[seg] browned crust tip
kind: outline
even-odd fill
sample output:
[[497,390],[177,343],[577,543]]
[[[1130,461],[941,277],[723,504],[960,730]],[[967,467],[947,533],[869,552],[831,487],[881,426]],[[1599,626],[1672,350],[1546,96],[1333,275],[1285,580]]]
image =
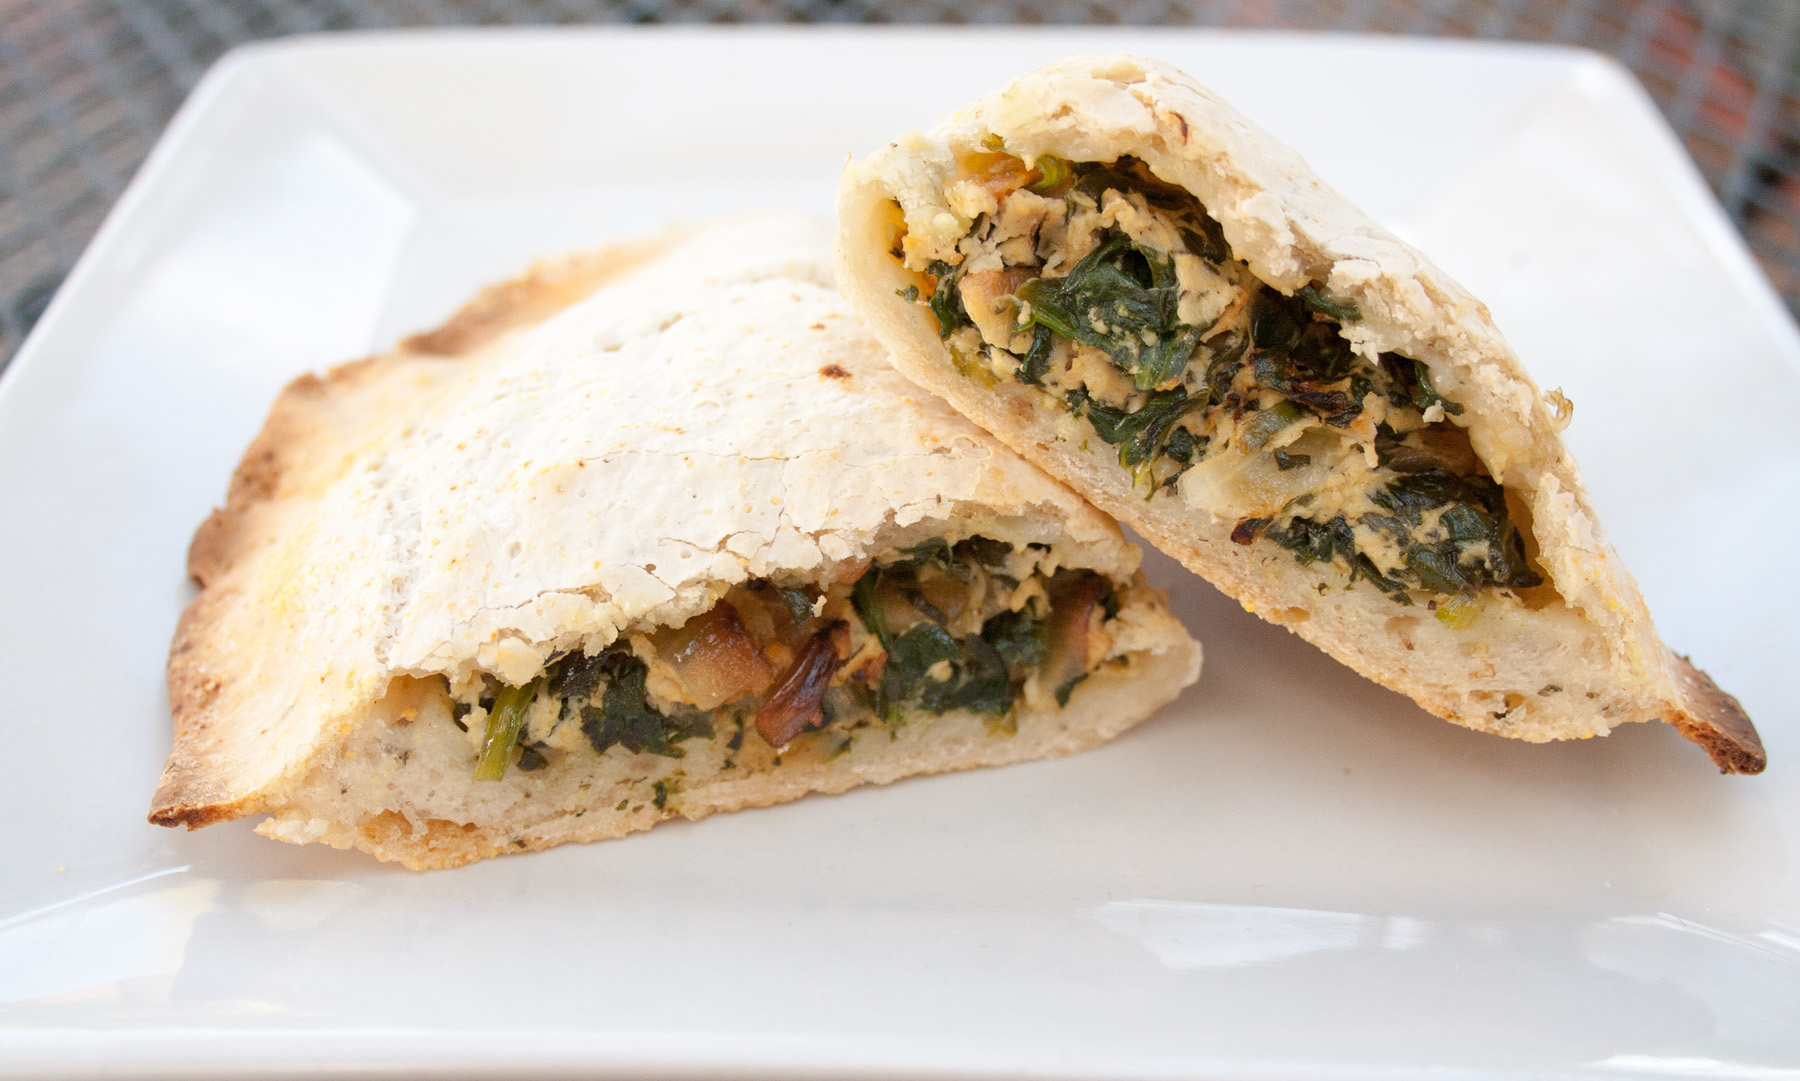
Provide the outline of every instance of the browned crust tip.
[[1738,700],[1724,691],[1703,671],[1694,666],[1687,657],[1671,654],[1670,665],[1678,680],[1684,710],[1669,719],[1683,736],[1703,748],[1723,773],[1758,774],[1766,768],[1767,756],[1758,733]]

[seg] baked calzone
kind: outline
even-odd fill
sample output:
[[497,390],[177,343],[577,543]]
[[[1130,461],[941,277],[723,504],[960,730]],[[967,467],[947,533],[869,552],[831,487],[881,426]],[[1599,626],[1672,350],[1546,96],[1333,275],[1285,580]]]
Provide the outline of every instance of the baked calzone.
[[1137,571],[1139,555],[1114,522],[897,373],[829,282],[829,230],[807,218],[756,218],[551,263],[483,295],[445,327],[382,356],[293,382],[236,472],[227,503],[196,534],[189,569],[204,588],[180,622],[168,669],[176,738],[149,817],[168,826],[264,815],[259,831],[282,840],[353,847],[421,869],[643,829],[671,816],[695,817],[913,775],[1062,754],[1093,746],[1140,722],[1198,676],[1200,650]]
[[841,283],[903,372],[1264,618],[1286,626],[1372,679],[1409,695],[1434,714],[1475,729],[1533,741],[1600,736],[1621,723],[1662,718],[1704,747],[1723,771],[1755,773],[1766,761],[1758,736],[1738,704],[1660,640],[1634,581],[1607,543],[1561,434],[1571,406],[1558,392],[1540,393],[1477,299],[1319,180],[1304,161],[1185,74],[1159,61],[1106,55],[1058,61],[963,109],[929,134],[905,136],[848,169],[841,189],[839,250]]

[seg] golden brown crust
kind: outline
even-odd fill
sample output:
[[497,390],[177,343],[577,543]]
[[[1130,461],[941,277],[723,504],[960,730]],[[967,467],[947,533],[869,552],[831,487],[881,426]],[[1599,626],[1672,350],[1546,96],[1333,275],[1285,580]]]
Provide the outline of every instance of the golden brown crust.
[[264,425],[245,452],[230,481],[225,505],[215,510],[197,530],[188,552],[188,574],[202,587],[231,566],[244,532],[241,523],[254,506],[274,500],[282,493],[291,462],[305,459],[310,442],[324,431],[322,407],[326,400],[346,394],[373,369],[372,357],[339,365],[322,376],[308,372],[291,381],[281,392]]
[[[175,634],[168,665],[168,693],[174,725],[174,741],[149,821],[164,826],[184,825],[191,829],[236,816],[232,795],[211,779],[203,761],[191,751],[195,742],[203,737],[204,719],[222,688],[221,680],[194,661],[199,642],[212,620],[212,610],[230,601],[215,591],[203,592],[184,612]],[[203,530],[221,517],[216,511]]]
[[1695,667],[1687,657],[1671,654],[1670,663],[1677,676],[1684,708],[1668,719],[1687,738],[1704,748],[1723,773],[1758,774],[1767,766],[1767,756],[1757,731],[1738,701],[1720,688],[1705,672]]

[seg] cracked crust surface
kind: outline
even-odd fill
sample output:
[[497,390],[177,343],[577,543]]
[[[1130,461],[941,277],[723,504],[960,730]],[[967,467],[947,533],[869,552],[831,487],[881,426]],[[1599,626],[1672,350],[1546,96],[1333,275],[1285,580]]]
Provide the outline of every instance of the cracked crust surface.
[[[1263,617],[1286,626],[1350,666],[1456,724],[1535,741],[1602,735],[1619,723],[1659,719],[1671,722],[1727,772],[1760,772],[1767,758],[1742,707],[1662,645],[1635,583],[1607,543],[1550,406],[1501,337],[1480,301],[1318,179],[1304,161],[1185,74],[1162,62],[1127,56],[1074,57],[1045,66],[960,111],[929,134],[906,136],[846,170],[840,196],[839,275],[844,289],[905,373]],[[1533,597],[1531,612],[1490,620],[1467,634],[1400,610],[1368,589],[1319,596],[1319,578],[1267,543],[1247,547],[1229,542],[1232,521],[1208,521],[1173,498],[1145,501],[1104,443],[1081,439],[1064,410],[1030,387],[1005,381],[989,389],[957,373],[930,311],[895,294],[909,286],[930,288],[890,252],[901,229],[954,239],[970,228],[943,197],[958,154],[985,150],[993,136],[1028,163],[1045,154],[1076,162],[1139,158],[1160,178],[1189,190],[1219,223],[1232,250],[1261,280],[1288,295],[1311,282],[1334,301],[1356,305],[1362,318],[1346,325],[1346,336],[1361,349],[1400,353],[1427,363],[1438,391],[1468,408],[1459,422],[1494,479],[1524,498],[1537,559],[1556,595]]]
[[[168,666],[175,739],[149,818],[191,827],[262,811],[279,815],[318,759],[364,722],[398,679],[488,672],[516,685],[533,676],[551,654],[690,619],[739,582],[782,574],[823,582],[855,575],[880,551],[942,534],[1055,544],[1064,561],[1131,583],[1139,555],[1109,519],[894,371],[830,283],[827,232],[808,218],[757,218],[548,264],[486,293],[439,331],[411,339],[395,352],[292,382],[234,474],[227,502],[195,534],[188,568],[203,590],[181,619]],[[1137,722],[1197,676],[1199,651],[1146,587],[1160,669],[1067,713],[1086,728],[1047,730],[1014,748],[886,765],[848,783],[794,780],[714,797],[707,813],[902,775],[1077,750]],[[441,866],[504,851],[624,833],[596,816],[518,839],[492,823],[345,824],[341,837],[316,824],[273,830],[288,839],[341,841],[419,866]]]

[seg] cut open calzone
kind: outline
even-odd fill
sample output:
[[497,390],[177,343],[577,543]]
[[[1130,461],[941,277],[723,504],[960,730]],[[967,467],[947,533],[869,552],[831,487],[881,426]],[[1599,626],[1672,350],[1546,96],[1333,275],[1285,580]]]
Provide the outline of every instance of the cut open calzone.
[[1621,723],[1662,718],[1705,749],[1725,772],[1759,772],[1766,760],[1755,730],[1736,702],[1660,641],[1634,582],[1607,544],[1560,433],[1571,407],[1558,393],[1540,394],[1475,298],[1317,179],[1302,160],[1177,69],[1133,57],[1085,57],[1051,64],[961,111],[929,135],[909,135],[848,169],[840,196],[840,283],[904,372],[1256,612],[1445,718],[1476,729],[1534,741],[1600,736]]
[[1137,572],[1138,553],[1113,522],[897,373],[830,284],[827,229],[807,218],[755,218],[552,264],[485,294],[441,331],[287,388],[236,473],[227,503],[196,534],[189,569],[204,588],[180,622],[168,670],[176,736],[150,819],[190,827],[257,813],[268,836],[357,848],[419,869],[640,830],[671,816],[694,817],[923,774],[1087,749],[1139,722],[1197,677],[1200,650]]

